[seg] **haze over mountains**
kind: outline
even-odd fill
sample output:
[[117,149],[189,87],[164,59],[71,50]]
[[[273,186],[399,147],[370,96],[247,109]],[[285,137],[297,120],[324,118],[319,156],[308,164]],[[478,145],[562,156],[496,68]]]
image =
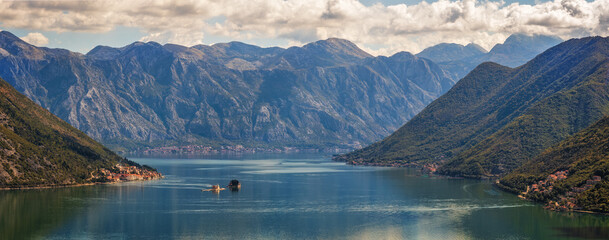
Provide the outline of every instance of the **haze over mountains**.
[[609,38],[589,37],[581,39],[572,39],[549,49],[524,65],[516,68],[511,68],[492,63],[481,64],[453,87],[450,91],[432,103],[410,121],[389,137],[366,148],[342,156],[338,159],[347,161],[384,163],[425,162],[442,162],[443,166],[438,171],[442,174],[473,177],[491,177],[505,174],[522,165],[546,149],[592,124],[609,113]]
[[537,35],[530,36],[522,34],[513,34],[504,41],[504,43],[495,45],[489,52],[475,44],[469,44],[465,46],[457,44],[447,44],[445,43],[430,47],[415,55],[426,58],[435,62],[452,75],[456,79],[460,79],[480,64],[484,62],[494,62],[504,66],[513,67],[517,67],[527,62],[542,52],[562,42],[562,39],[553,36]]
[[[442,68],[430,60],[402,52],[389,57],[372,57],[347,40],[331,39],[314,42],[301,47],[281,48],[263,48],[237,42],[187,47],[177,45],[137,42],[121,48],[98,46],[85,55],[64,50],[34,47],[5,31],[0,33],[0,74],[17,89],[42,106],[94,138],[112,146],[129,147],[199,143],[264,144],[279,146],[355,146],[372,142],[388,135],[415,115],[429,103],[450,89],[457,80],[458,73]],[[471,50],[470,57],[480,55]],[[524,58],[519,55],[509,58],[520,59]]]

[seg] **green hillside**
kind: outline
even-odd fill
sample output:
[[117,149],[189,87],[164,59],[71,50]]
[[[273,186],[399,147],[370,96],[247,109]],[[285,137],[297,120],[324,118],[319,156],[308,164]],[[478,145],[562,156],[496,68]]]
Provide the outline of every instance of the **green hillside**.
[[609,39],[597,37],[570,40],[548,50],[521,67],[512,69],[491,63],[483,63],[457,83],[450,91],[435,101],[389,137],[368,147],[336,158],[340,160],[363,164],[372,163],[386,164],[440,161],[446,164],[438,170],[442,174],[473,177],[485,177],[501,175],[514,169],[549,147],[593,123],[609,113],[609,85],[607,84],[609,52]]
[[111,171],[118,162],[127,165],[139,165],[119,156],[93,140],[86,135],[55,116],[18,92],[4,80],[0,79],[0,188],[34,187],[43,186],[69,185],[106,180],[95,176],[102,167]]
[[[524,194],[529,198],[546,202],[553,201],[558,202],[571,194],[580,209],[604,212],[609,212],[609,117],[605,117],[596,123],[549,149],[501,179],[500,184],[505,187],[516,192],[525,192],[531,185],[548,178],[548,176],[559,171],[568,170],[567,178],[552,183],[552,190],[545,192],[541,191]],[[585,187],[594,176],[600,176],[601,182],[593,182],[592,187]],[[581,193],[576,193],[578,188]]]
[[[553,54],[541,69],[534,65],[524,65],[520,71],[537,72],[519,87],[518,91],[514,91],[507,100],[505,106],[497,112],[505,112],[522,105],[523,111],[516,110],[512,114],[517,117],[499,130],[475,146],[463,152],[457,156],[441,169],[442,173],[452,175],[479,176],[489,176],[500,175],[514,169],[549,147],[593,123],[609,113],[609,87],[607,80],[609,65],[609,41],[599,38],[598,41],[586,42],[570,41],[559,49],[551,49],[559,54]],[[474,169],[470,166],[482,166]],[[544,55],[540,57],[549,57]]]

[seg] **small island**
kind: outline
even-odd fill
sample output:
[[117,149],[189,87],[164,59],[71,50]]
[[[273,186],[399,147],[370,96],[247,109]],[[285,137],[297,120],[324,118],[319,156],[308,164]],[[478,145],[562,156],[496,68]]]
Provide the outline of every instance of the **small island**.
[[233,179],[233,181],[232,179],[227,187],[232,191],[239,191],[241,187],[241,184],[237,179]]

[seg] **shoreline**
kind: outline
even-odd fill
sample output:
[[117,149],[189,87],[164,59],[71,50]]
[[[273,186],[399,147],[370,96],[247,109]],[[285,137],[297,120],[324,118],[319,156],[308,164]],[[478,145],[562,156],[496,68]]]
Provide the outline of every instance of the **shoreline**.
[[[492,181],[492,185],[498,188],[498,189],[507,193],[515,195],[522,200],[537,203],[544,205],[548,203],[539,202],[522,196],[517,192],[510,188],[504,185],[499,182],[499,178],[492,178],[470,177],[467,176],[457,177],[447,175],[437,174],[433,171],[429,171],[429,167],[425,164],[422,165],[418,163],[403,163],[399,164],[381,163],[377,163],[371,164],[352,161],[352,162],[337,160],[334,157],[330,160],[337,162],[343,162],[347,165],[357,166],[372,167],[382,167],[405,168],[414,168],[420,171],[424,174],[432,174],[437,177],[448,179],[474,179],[481,180]],[[591,211],[587,210],[579,210],[561,211],[553,209],[548,209],[544,207],[544,209],[554,212],[572,212],[586,214],[591,214],[609,216],[609,213]]]
[[346,161],[336,160],[335,158],[331,158],[332,161],[337,162],[342,162],[348,165],[353,166],[376,167],[401,168],[410,168],[419,170],[423,174],[433,175],[435,177],[439,177],[449,179],[469,179],[490,180],[494,180],[490,178],[475,178],[464,176],[454,176],[439,174],[436,173],[437,168],[439,167],[439,163],[410,163],[412,162],[406,163],[370,163],[350,161]]
[[572,210],[572,212],[582,213],[587,214],[600,215],[609,216],[609,213],[597,212],[585,210]]
[[0,191],[21,190],[27,190],[44,189],[63,188],[82,187],[98,185],[105,185],[118,184],[125,183],[142,182],[146,182],[158,180],[165,178],[164,177],[146,180],[122,181],[114,182],[103,182],[81,183],[76,184],[58,185],[52,185],[38,186],[24,187],[8,188],[4,187],[0,187]]

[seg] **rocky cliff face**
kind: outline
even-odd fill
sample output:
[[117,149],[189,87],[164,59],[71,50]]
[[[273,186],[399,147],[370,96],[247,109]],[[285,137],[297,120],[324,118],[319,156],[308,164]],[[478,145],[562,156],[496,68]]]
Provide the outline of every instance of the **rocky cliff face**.
[[137,42],[121,48],[99,46],[84,55],[59,49],[40,48],[27,44],[8,32],[0,32],[0,75],[20,91],[42,106],[94,138],[108,144],[119,143],[126,147],[128,143],[149,144],[157,142],[172,143],[217,142],[295,145],[333,145],[345,143],[369,143],[389,134],[450,88],[455,82],[435,63],[407,53],[399,53],[390,57],[373,57],[346,40],[330,39],[288,49],[276,48],[263,48],[236,42],[188,47],[178,45]]

